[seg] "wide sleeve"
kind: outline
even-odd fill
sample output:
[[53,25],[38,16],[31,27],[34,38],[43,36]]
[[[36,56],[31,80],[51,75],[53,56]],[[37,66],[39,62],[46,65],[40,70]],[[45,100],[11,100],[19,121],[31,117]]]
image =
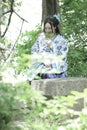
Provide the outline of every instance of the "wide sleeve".
[[41,33],[38,37],[36,41],[33,45],[31,49],[31,54],[39,53],[40,51],[40,47],[45,37],[44,33]]
[[36,41],[33,45],[31,49],[31,61],[33,59],[34,62],[41,62],[42,64],[43,59],[44,55],[43,57],[43,53],[40,52],[42,43],[44,39],[44,35],[42,34],[40,34]]
[[38,53],[39,51],[39,40],[38,38],[32,47],[31,50],[31,54]]
[[68,51],[68,46],[67,42],[64,38],[63,36],[57,36],[55,40],[54,41],[53,47],[53,51],[55,55],[67,55]]

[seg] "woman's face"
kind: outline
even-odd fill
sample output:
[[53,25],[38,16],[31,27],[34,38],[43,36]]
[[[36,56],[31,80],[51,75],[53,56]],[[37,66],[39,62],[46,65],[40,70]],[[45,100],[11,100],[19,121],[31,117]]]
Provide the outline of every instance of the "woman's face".
[[45,33],[54,33],[54,27],[53,26],[51,27],[50,23],[46,23],[45,26]]

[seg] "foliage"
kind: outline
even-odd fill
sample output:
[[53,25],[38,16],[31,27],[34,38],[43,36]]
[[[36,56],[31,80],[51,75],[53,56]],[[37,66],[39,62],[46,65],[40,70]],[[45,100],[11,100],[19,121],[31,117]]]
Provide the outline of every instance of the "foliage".
[[30,50],[32,45],[33,45],[37,38],[40,32],[41,28],[39,25],[38,25],[36,30],[28,31],[27,31],[23,34],[20,36],[20,39],[17,46],[18,50],[19,57],[20,56],[23,54],[30,54]]
[[48,130],[55,130],[64,128],[62,129],[67,130],[73,130],[73,128],[76,130],[81,130],[87,128],[87,122],[86,124],[87,118],[87,109],[86,107],[81,110],[83,111],[76,111],[73,109],[73,105],[76,104],[77,104],[77,100],[84,97],[85,99],[87,94],[87,89],[84,90],[84,92],[78,92],[74,91],[69,95],[66,97],[62,96],[58,96],[52,98],[54,99],[47,100],[47,98],[43,96],[43,93],[34,91],[27,83],[23,83],[23,82],[14,86],[10,85],[12,84],[0,83],[0,96],[1,94],[0,101],[0,130],[24,130]]
[[87,10],[86,6],[87,4],[87,0],[78,0],[80,1],[76,0],[71,1],[69,0],[60,0],[59,4],[60,4],[61,21],[61,29],[63,34],[66,38],[68,42],[69,46],[68,61],[68,76],[70,76],[87,77],[87,73],[85,72],[87,72],[86,68],[87,64],[87,48],[86,50],[87,44],[87,36],[86,38],[87,31],[86,26],[87,28],[87,16],[86,14]]
[[74,45],[70,45],[69,47],[68,60],[68,76],[73,77],[87,77],[87,66],[86,68],[87,64],[87,49],[85,48],[82,47],[84,46],[79,46],[79,47]]
[[60,8],[61,7],[60,9],[62,21],[61,27],[62,25],[62,31],[65,36],[75,44],[77,45],[81,45],[85,46],[87,41],[86,35],[87,31],[86,26],[87,28],[87,16],[86,14],[87,10],[86,6],[87,4],[87,0],[78,0],[80,1],[76,0],[71,1],[69,0],[60,0],[60,6],[61,4]]
[[20,39],[17,45],[17,51],[18,49],[16,56],[17,67],[16,68],[18,72],[22,72],[20,71],[25,70],[29,67],[30,56],[29,56],[31,52],[31,46],[33,45],[37,38],[41,30],[41,27],[38,25],[36,30],[28,31],[30,32],[27,31],[23,34],[20,36]]
[[21,124],[21,121],[27,122],[28,120],[31,121],[29,120],[34,120],[35,117],[35,120],[38,116],[38,113],[44,109],[40,106],[42,106],[42,102],[44,102],[45,97],[41,96],[41,94],[39,93],[37,93],[30,89],[29,85],[27,84],[29,83],[23,83],[23,82],[18,84],[15,86],[14,86],[11,84],[9,84],[1,82],[0,85],[0,130],[10,130],[14,129],[16,130],[21,128],[19,128],[20,126],[15,125],[15,121],[20,121]]
[[12,108],[13,110],[14,98],[14,94],[13,89],[11,85],[12,84],[3,84],[1,81],[0,84],[0,128],[3,129],[5,129],[2,127],[5,127],[3,126],[9,122],[9,119],[10,121],[13,115]]
[[[13,119],[16,120],[20,118],[20,114],[24,115],[26,113],[21,109],[25,107],[27,102],[27,98],[29,99],[28,102],[28,103],[32,103],[30,101],[32,100],[28,98],[29,90],[28,84],[27,86],[26,83],[22,83],[19,85],[13,86],[13,85],[8,83],[0,82],[0,130],[9,130],[8,126],[9,122],[13,120]],[[22,90],[21,88],[22,86]],[[27,90],[28,88],[28,92]],[[31,94],[31,91],[30,92]],[[26,111],[27,113],[27,110]]]

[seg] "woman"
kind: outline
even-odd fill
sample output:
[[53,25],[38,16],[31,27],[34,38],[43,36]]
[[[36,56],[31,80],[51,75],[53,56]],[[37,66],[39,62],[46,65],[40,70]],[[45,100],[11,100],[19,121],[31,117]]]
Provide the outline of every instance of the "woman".
[[57,78],[65,78],[67,75],[67,60],[68,46],[66,41],[62,35],[60,33],[59,27],[58,27],[60,20],[59,21],[59,16],[55,15],[51,16],[53,17],[49,17],[45,19],[43,27],[43,33],[40,34],[38,38],[34,44],[31,49],[32,59],[34,58],[33,62],[29,70],[28,76],[28,80],[31,81],[37,77],[35,76],[39,76],[42,78],[40,79]]

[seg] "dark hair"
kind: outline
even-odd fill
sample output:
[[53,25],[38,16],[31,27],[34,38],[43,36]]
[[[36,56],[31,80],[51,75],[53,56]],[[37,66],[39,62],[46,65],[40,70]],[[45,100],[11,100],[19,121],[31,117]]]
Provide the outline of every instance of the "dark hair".
[[51,16],[47,17],[44,21],[44,27],[43,31],[45,32],[45,24],[48,23],[51,25],[51,29],[53,25],[55,28],[55,33],[57,34],[61,34],[60,31],[59,26],[58,26],[60,22],[55,16]]

